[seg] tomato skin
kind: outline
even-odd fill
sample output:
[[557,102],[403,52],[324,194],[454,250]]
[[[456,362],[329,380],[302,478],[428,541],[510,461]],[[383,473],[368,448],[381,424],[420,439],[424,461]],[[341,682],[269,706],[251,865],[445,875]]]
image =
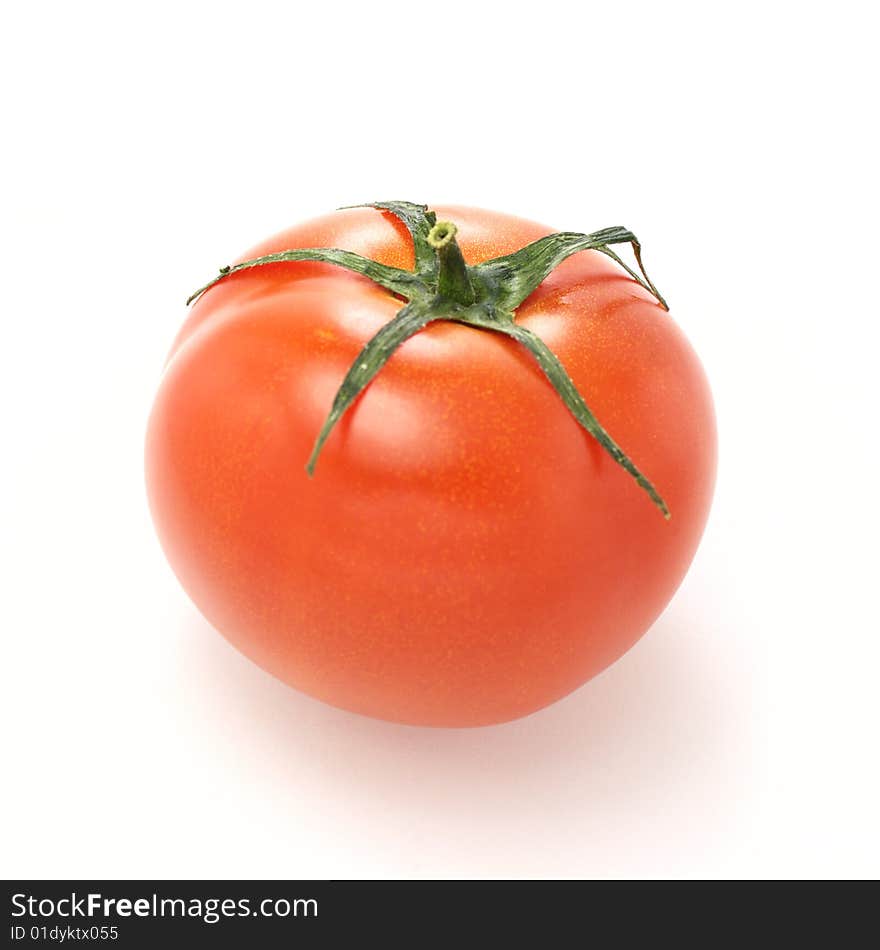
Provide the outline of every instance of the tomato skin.
[[[371,716],[422,725],[474,727],[526,715],[568,694],[622,655],[662,612],[691,563],[708,514],[715,476],[716,436],[710,392],[698,359],[671,317],[610,260],[590,250],[567,259],[517,311],[517,319],[540,335],[561,360],[598,419],[663,495],[673,515],[667,523],[639,486],[576,423],[529,353],[506,337],[451,323],[435,323],[402,345],[332,433],[310,479],[304,466],[340,381],[364,344],[403,304],[368,280],[322,263],[272,264],[231,275],[199,299],[176,340],[149,421],[146,452],[147,491],[160,540],[181,583],[210,622],[246,655],[288,684],[332,704]],[[295,247],[338,246],[395,266],[412,268],[411,240],[395,217],[370,209],[340,211],[284,232],[248,252],[242,259]],[[552,230],[502,214],[460,207],[434,209],[458,225],[458,241],[470,265],[511,252]]]

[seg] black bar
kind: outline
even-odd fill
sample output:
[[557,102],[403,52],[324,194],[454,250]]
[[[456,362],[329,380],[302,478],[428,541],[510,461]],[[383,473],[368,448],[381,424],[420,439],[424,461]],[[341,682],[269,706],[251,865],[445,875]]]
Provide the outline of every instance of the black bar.
[[[615,946],[698,935],[700,946],[712,946],[711,934],[753,939],[758,931],[753,887],[746,902],[709,882],[664,882],[644,888],[641,882],[561,881],[142,881],[6,881],[4,944],[11,947],[194,948],[222,945],[250,948],[331,946],[344,947],[403,945],[419,950],[426,945],[448,946],[450,950],[480,945],[499,946],[526,944],[540,948],[594,942],[613,933]],[[855,940],[859,921],[871,904],[861,899],[864,888],[836,888],[835,915],[824,915],[815,900],[806,905],[801,888],[815,886],[809,882],[796,889],[776,890],[761,910],[762,920],[784,918],[788,937],[808,920],[811,936],[826,935],[836,946],[848,931]],[[683,887],[700,889],[699,895],[678,893]]]

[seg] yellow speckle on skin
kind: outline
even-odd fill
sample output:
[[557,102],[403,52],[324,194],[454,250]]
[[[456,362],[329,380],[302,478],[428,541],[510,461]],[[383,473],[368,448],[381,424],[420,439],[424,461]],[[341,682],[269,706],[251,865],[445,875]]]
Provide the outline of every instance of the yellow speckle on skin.
[[320,339],[327,341],[333,341],[336,339],[336,335],[334,331],[324,328],[315,328],[315,335]]

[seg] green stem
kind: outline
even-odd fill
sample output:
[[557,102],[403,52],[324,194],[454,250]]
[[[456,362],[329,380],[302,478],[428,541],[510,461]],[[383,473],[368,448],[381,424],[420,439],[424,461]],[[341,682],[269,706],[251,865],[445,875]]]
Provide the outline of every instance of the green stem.
[[635,465],[599,422],[587,405],[562,363],[538,335],[523,325],[492,320],[480,321],[470,317],[470,325],[480,325],[489,330],[507,335],[522,344],[528,349],[575,419],[600,445],[616,463],[632,476],[640,487],[644,489],[667,521],[671,516],[668,507],[653,485]]
[[385,365],[399,346],[434,320],[440,319],[439,315],[424,305],[411,302],[397,313],[392,320],[382,326],[361,351],[344,378],[336,394],[330,411],[318,435],[306,467],[308,474],[312,476],[323,446],[332,429],[364,389]]
[[[427,207],[409,202],[374,202],[372,207],[391,213],[404,224],[413,239],[416,268],[412,272],[385,265],[346,250],[330,248],[306,248],[286,250],[220,269],[220,274],[189,297],[188,304],[231,275],[250,268],[285,262],[313,261],[336,265],[372,280],[376,284],[409,302],[369,340],[343,379],[308,460],[307,471],[311,475],[324,444],[332,429],[403,343],[435,320],[446,320],[505,334],[527,348],[574,418],[624,471],[631,475],[667,520],[671,513],[657,490],[594,416],[561,362],[538,336],[515,321],[515,310],[559,264],[575,253],[593,249],[611,258],[666,308],[666,303],[644,271],[639,241],[631,231],[618,226],[591,233],[562,232],[543,237],[512,253],[469,268],[455,239],[457,228],[451,221],[439,221]],[[610,245],[631,243],[640,274],[623,262]]]
[[428,243],[436,252],[439,266],[437,289],[440,297],[463,307],[468,307],[475,302],[476,296],[467,265],[455,238],[458,229],[454,223],[447,221],[439,221],[432,227],[427,236]]
[[330,248],[303,248],[274,253],[221,268],[217,277],[194,292],[185,302],[189,305],[212,287],[232,274],[252,268],[274,263],[312,261],[332,264],[368,277],[380,286],[407,299],[424,292],[425,288],[418,274],[385,265],[348,251]]

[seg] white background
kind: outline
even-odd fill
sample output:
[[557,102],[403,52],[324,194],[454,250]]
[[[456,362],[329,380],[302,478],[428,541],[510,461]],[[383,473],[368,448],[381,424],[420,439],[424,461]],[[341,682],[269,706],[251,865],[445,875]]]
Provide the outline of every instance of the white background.
[[[876,876],[878,872],[878,626],[877,267],[876,28],[869,3],[485,3],[378,2],[351,4],[17,4],[5,12],[2,33],[2,444],[3,841],[0,870],[5,876],[224,877]],[[359,718],[302,697],[252,666],[207,625],[177,585],[153,535],[142,486],[142,442],[147,412],[187,293],[237,253],[283,227],[340,205],[379,198],[478,204],[579,231],[625,223],[643,238],[649,268],[704,362],[717,400],[722,458],[715,507],[694,568],[662,619],[625,659],[564,702],[515,724],[470,731],[412,729]]]

